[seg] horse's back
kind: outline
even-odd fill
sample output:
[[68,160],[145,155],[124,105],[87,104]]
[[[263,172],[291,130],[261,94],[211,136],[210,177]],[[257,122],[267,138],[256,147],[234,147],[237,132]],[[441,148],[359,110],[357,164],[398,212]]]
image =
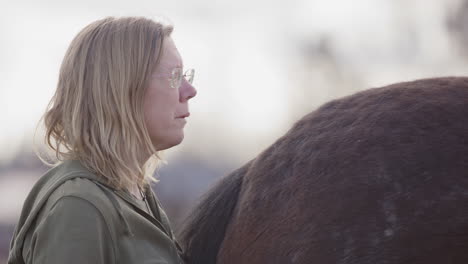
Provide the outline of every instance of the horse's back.
[[244,176],[238,201],[218,256],[218,263],[349,263],[371,264],[382,263],[400,264],[407,263],[468,263],[468,78],[440,78],[422,80],[372,89],[328,103],[303,118],[285,135],[255,159]]

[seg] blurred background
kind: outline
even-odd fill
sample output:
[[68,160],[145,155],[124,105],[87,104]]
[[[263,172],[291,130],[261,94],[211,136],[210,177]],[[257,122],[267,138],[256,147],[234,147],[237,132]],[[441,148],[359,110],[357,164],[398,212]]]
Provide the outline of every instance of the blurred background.
[[0,263],[6,263],[9,243],[25,197],[35,182],[47,169],[33,154],[33,144],[40,145],[42,139],[38,136],[33,141],[36,126],[54,92],[61,60],[69,43],[79,30],[91,22],[106,16],[141,15],[153,18],[163,17],[175,26],[173,37],[187,67],[196,68],[195,84],[199,94],[191,102],[185,141],[179,146],[164,153],[167,163],[157,173],[160,180],[155,189],[176,229],[183,217],[201,194],[218,179],[257,155],[288,130],[295,121],[325,102],[360,90],[419,78],[452,75],[465,75],[468,69],[468,0],[294,0],[284,1],[274,0],[238,1],[216,0],[169,1],[153,0],[124,1],[120,0],[78,1],[45,0],[41,1],[0,1],[0,132]]

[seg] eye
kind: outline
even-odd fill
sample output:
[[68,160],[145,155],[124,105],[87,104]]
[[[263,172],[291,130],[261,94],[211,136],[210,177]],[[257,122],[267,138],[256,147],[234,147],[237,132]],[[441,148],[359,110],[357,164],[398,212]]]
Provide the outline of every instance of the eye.
[[172,71],[172,79],[175,80],[180,80],[180,79],[182,76],[182,68],[174,68]]
[[172,70],[172,74],[170,79],[171,85],[172,88],[177,89],[179,88],[181,83],[182,77],[182,68],[175,68]]

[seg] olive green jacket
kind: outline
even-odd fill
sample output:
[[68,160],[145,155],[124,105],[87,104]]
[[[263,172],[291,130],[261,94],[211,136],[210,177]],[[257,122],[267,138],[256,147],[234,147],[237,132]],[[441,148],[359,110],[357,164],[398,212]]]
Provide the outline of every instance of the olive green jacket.
[[168,219],[150,187],[145,190],[147,201],[152,213],[150,214],[128,193],[111,188],[95,175],[91,173],[77,161],[66,161],[47,172],[35,185],[26,199],[10,245],[8,264],[28,263],[39,264],[57,264],[92,263],[127,264],[160,263],[175,264],[183,263],[181,259],[181,251],[174,238]]

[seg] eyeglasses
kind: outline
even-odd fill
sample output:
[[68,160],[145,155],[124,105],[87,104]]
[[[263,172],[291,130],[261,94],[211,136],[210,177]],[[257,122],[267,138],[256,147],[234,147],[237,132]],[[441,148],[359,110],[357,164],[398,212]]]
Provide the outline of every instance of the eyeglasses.
[[171,88],[176,89],[177,89],[181,86],[182,82],[182,78],[184,78],[186,79],[188,83],[192,84],[193,82],[195,71],[194,69],[187,69],[184,74],[183,71],[183,69],[178,67],[173,69],[171,74],[171,78],[169,79]]

